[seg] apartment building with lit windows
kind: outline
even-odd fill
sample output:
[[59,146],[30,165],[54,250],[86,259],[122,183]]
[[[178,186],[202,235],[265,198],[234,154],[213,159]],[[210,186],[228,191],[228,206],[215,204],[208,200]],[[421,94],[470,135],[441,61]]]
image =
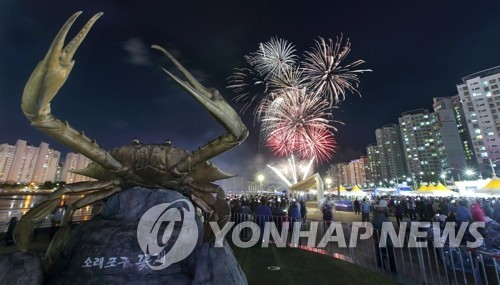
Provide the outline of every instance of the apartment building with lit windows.
[[477,166],[477,162],[475,158],[475,154],[468,127],[467,126],[467,120],[465,116],[461,101],[459,95],[451,96],[451,103],[455,117],[460,138],[462,144],[467,165],[472,166],[472,167]]
[[90,159],[78,153],[73,153],[69,152],[71,153],[67,153],[64,164],[61,171],[61,181],[68,183],[72,183],[86,181],[95,181],[95,179],[85,176],[71,172],[74,170],[78,170],[82,169],[86,167],[91,163]]
[[371,177],[369,170],[369,166],[368,157],[362,156],[358,159],[354,159],[349,162],[349,170],[347,180],[349,185],[353,185],[364,186],[370,183]]
[[366,147],[367,156],[368,160],[368,165],[370,176],[370,182],[377,183],[381,181],[382,181],[381,168],[380,157],[380,153],[378,145],[374,144],[371,144]]
[[432,121],[432,114],[426,109],[419,109],[415,110],[404,112],[399,119],[399,123],[406,162],[409,175],[415,177],[422,177],[428,175],[439,175],[441,171],[441,167],[438,154]]
[[0,183],[35,183],[40,184],[48,181],[55,182],[55,178],[58,165],[60,158],[60,152],[49,148],[49,144],[42,142],[39,147],[27,145],[27,142],[23,140],[17,140],[16,145],[0,144]]
[[452,97],[438,97],[433,99],[433,106],[434,112],[431,117],[431,124],[434,131],[437,153],[442,174],[446,175],[450,174],[457,179],[461,172],[462,172],[469,167],[466,160],[464,145],[461,139],[453,103]]
[[396,124],[390,124],[375,130],[376,141],[379,151],[380,166],[381,176],[381,180],[389,180],[402,178],[407,173],[406,168],[400,130],[399,126]]
[[491,173],[490,161],[500,160],[500,66],[481,71],[462,78],[462,83],[457,84],[457,88],[469,132],[471,136],[476,161],[481,172],[486,173]]

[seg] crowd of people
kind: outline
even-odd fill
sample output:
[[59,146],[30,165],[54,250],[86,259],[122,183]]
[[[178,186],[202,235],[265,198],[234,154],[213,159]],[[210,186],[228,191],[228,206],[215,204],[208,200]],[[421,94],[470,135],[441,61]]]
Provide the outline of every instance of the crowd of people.
[[500,198],[470,198],[464,197],[460,198],[446,197],[423,197],[387,196],[385,197],[375,197],[372,201],[354,199],[353,204],[354,212],[362,215],[362,221],[366,221],[369,214],[376,208],[381,208],[387,217],[393,215],[399,228],[401,222],[405,219],[411,221],[440,222],[443,227],[446,222],[454,222],[458,230],[463,223],[481,222],[485,222],[485,229],[480,231],[484,237],[485,246],[488,248],[500,248]]
[[[419,196],[415,197],[395,196],[378,196],[371,199],[365,198],[361,199],[356,198],[352,201],[353,211],[361,216],[361,221],[373,222],[375,208],[381,208],[387,217],[394,216],[398,227],[403,220],[412,221],[435,221],[443,223],[450,222],[455,222],[458,228],[463,222],[485,222],[486,226],[484,232],[489,247],[500,248],[500,198],[473,198],[431,197]],[[228,198],[232,213],[239,216],[252,215],[260,225],[277,217],[282,221],[285,220],[294,222],[303,221],[307,218],[307,207],[304,199],[293,199],[286,195],[268,194],[256,194]],[[328,195],[319,207],[322,214],[322,220],[329,224],[334,218],[335,199]]]

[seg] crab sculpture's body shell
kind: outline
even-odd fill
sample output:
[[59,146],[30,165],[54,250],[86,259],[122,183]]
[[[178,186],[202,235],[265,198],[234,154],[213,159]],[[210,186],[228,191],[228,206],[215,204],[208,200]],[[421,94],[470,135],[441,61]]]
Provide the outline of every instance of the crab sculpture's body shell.
[[222,179],[228,178],[233,176],[221,171],[211,163],[205,162],[199,164],[188,170],[188,173],[175,173],[171,171],[182,162],[190,159],[191,153],[187,150],[175,147],[169,143],[161,144],[143,144],[134,142],[132,144],[113,149],[110,153],[112,157],[118,161],[126,170],[123,174],[114,173],[95,163],[91,163],[87,168],[75,172],[103,181],[114,179],[121,188],[129,188],[137,186],[149,188],[158,188],[176,190],[182,192],[191,190],[201,190],[215,186],[211,182]]

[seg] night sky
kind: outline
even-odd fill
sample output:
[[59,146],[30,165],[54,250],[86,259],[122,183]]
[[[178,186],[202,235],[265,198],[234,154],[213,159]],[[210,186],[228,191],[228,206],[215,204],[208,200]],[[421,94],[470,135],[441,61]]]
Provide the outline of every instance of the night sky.
[[[10,1],[2,0],[0,6],[0,143],[14,144],[19,137],[34,146],[44,141],[65,154],[69,150],[30,126],[19,106],[24,85],[36,64],[42,59],[58,30],[70,15],[77,11],[84,11],[70,31],[70,38],[95,13],[102,11],[105,15],[99,19],[75,55],[76,64],[68,80],[52,103],[52,112],[108,149],[129,143],[135,136],[145,143],[158,143],[170,138],[174,145],[193,150],[225,132],[187,93],[166,77],[160,67],[172,68],[161,54],[149,48],[153,43],[164,46],[205,85],[217,88],[237,111],[243,106],[233,101],[232,91],[226,89],[227,79],[237,67],[244,67],[243,56],[256,50],[259,44],[277,36],[294,43],[300,54],[310,48],[318,36],[334,39],[342,33],[353,44],[347,63],[361,58],[367,62],[360,67],[374,70],[360,76],[360,96],[351,93],[334,113],[334,119],[344,122],[345,126],[339,125],[336,135],[339,146],[333,162],[356,158],[364,152],[367,144],[375,142],[375,129],[396,121],[401,112],[421,108],[431,109],[433,97],[456,95],[456,85],[465,76],[500,64],[500,1],[494,1],[285,1],[74,1],[50,0]],[[258,129],[254,128],[252,115],[249,111],[242,117],[250,130],[250,137],[241,145],[213,161],[223,169],[249,179],[264,167],[269,157],[257,152]]]

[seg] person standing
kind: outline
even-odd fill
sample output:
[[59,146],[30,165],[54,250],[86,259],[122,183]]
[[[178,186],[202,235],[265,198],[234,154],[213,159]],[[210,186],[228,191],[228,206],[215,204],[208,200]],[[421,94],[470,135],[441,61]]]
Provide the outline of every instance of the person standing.
[[304,200],[301,200],[300,203],[300,210],[302,222],[304,222],[306,218],[307,212],[306,204]]
[[354,208],[355,214],[358,214],[359,216],[360,212],[360,203],[357,197],[354,202]]
[[256,220],[260,229],[260,241],[262,241],[264,232],[265,224],[267,222],[271,221],[272,219],[272,212],[271,208],[267,205],[267,200],[264,198],[262,198],[259,205],[255,207],[255,212]]
[[377,266],[385,268],[384,258],[387,258],[389,263],[389,270],[394,273],[397,273],[396,266],[396,262],[394,252],[394,246],[392,242],[391,238],[388,238],[385,245],[380,246],[379,242],[382,235],[387,234],[383,232],[383,223],[391,223],[389,219],[386,215],[386,208],[376,205],[373,217],[373,229],[374,227],[373,239],[377,261]]
[[328,228],[329,230],[330,225],[333,220],[333,212],[332,208],[330,204],[326,204],[322,209],[323,217],[324,229],[324,231],[325,233]]
[[370,203],[366,201],[366,198],[364,198],[361,204],[361,210],[362,222],[369,222],[369,216],[371,211],[371,207]]
[[395,209],[395,215],[398,228],[400,227],[400,222],[402,221],[403,217],[403,207],[399,201],[394,202],[396,203],[394,207]]
[[288,215],[290,223],[289,228],[292,232],[295,225],[297,223],[299,224],[298,227],[300,230],[300,210],[299,205],[296,201],[292,201],[290,206],[288,209]]

